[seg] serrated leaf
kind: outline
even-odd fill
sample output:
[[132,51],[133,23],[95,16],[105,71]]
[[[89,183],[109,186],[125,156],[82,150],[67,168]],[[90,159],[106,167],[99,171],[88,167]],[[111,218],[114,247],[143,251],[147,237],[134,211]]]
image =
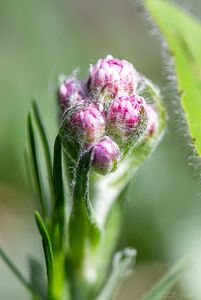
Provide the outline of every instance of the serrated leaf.
[[37,155],[36,144],[34,130],[32,122],[31,114],[29,112],[28,117],[28,130],[29,146],[32,163],[33,170],[35,182],[36,190],[37,190],[40,201],[42,212],[44,217],[46,217],[47,213],[47,203],[46,203],[44,195],[43,196],[42,185],[39,170],[38,160]]
[[169,271],[152,289],[143,296],[142,300],[159,300],[168,296],[168,293],[171,289],[177,282],[189,265],[189,259],[185,258],[184,258],[175,265]]
[[38,292],[31,283],[26,280],[22,274],[13,263],[3,250],[0,247],[0,256],[4,261],[6,264],[10,269],[19,281],[26,289],[27,290],[31,293],[34,298],[34,299],[38,300],[45,299],[41,297]]
[[105,284],[105,285],[100,293],[97,297],[96,300],[111,300],[116,292],[117,289],[119,285],[126,276],[128,276],[133,269],[135,262],[137,253],[135,249],[127,248],[123,250],[118,252],[114,255],[114,258],[112,264],[112,268],[111,273]]
[[48,281],[48,285],[49,289],[52,285],[54,280],[54,260],[52,246],[48,231],[38,211],[35,212],[35,217],[36,223],[42,238],[42,241],[45,258],[47,275]]
[[178,84],[178,90],[181,96],[181,101],[183,109],[184,110],[193,142],[199,155],[201,155],[201,41],[201,22],[177,6],[166,1],[162,0],[145,0],[145,3],[153,18],[167,41],[169,47],[175,63],[176,72]]

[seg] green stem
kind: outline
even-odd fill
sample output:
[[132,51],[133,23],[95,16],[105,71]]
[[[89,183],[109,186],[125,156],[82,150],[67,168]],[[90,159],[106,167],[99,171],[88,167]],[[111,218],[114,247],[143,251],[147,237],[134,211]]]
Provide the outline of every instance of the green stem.
[[[76,300],[84,300],[88,298],[94,286],[96,278],[96,268],[93,262],[93,258],[97,245],[99,245],[100,237],[101,233],[96,221],[95,216],[89,197],[89,175],[91,164],[91,151],[84,153],[80,158],[76,166],[75,170],[73,191],[72,198],[72,208],[69,223],[69,237],[68,270],[71,283],[72,297]],[[95,277],[91,279],[91,272],[94,272]]]

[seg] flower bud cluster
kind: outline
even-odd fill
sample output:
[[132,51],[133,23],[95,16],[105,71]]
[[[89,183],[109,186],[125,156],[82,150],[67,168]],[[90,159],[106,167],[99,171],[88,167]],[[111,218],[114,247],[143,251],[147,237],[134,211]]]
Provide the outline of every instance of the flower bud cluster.
[[94,170],[102,175],[115,170],[120,160],[140,141],[148,138],[156,132],[158,125],[158,116],[152,104],[148,104],[144,98],[136,93],[141,77],[134,68],[132,64],[124,60],[115,59],[110,54],[106,58],[98,60],[96,64],[90,66],[89,77],[85,82],[78,79],[74,76],[66,78],[59,88],[58,94],[59,102],[62,113],[60,133],[66,152],[74,160],[78,159],[79,153],[92,148],[92,155],[91,159]]

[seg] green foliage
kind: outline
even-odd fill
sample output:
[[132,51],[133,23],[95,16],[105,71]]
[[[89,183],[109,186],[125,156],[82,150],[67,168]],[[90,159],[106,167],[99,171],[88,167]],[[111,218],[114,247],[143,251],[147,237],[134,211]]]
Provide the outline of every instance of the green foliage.
[[193,143],[194,143],[198,154],[201,155],[201,80],[201,26],[200,22],[186,12],[175,5],[168,3],[168,1],[160,0],[145,0],[146,6],[152,15],[154,20],[160,29],[166,39],[175,63],[176,72],[178,84],[178,89],[181,99],[182,106],[185,113]]
[[[53,163],[52,161],[51,152],[49,147],[47,135],[35,100],[32,105],[32,114],[34,118],[34,122],[33,123],[30,115],[29,129],[32,143],[31,143],[30,151],[31,157],[34,157],[34,170],[37,170],[37,176],[40,189],[37,189],[39,199],[45,200],[45,211],[41,202],[41,207],[43,214],[43,220],[37,212],[36,215],[36,221],[42,237],[43,247],[46,265],[48,281],[47,285],[48,291],[48,297],[52,299],[60,299],[63,292],[64,279],[65,251],[67,241],[65,241],[66,235],[65,231],[66,221],[64,194],[62,162],[62,151],[60,138],[59,134],[55,139],[53,155]],[[47,186],[44,178],[48,178]],[[40,157],[37,157],[37,153],[40,153]],[[46,291],[46,286],[43,287]],[[35,127],[37,130],[33,131]],[[42,163],[44,160],[44,166]]]
[[[64,229],[65,223],[65,214],[64,191],[63,187],[62,168],[62,160],[61,143],[60,136],[58,135],[55,140],[54,149],[53,170],[54,195],[54,204],[52,214],[52,227],[54,239],[54,241],[57,240],[56,236],[55,238],[55,233],[57,237],[57,233],[58,235],[58,243],[57,247],[62,250],[63,244]],[[58,230],[58,234],[56,231]]]
[[52,246],[48,231],[39,213],[37,212],[35,212],[35,217],[38,228],[42,238],[42,241],[45,257],[47,272],[48,283],[50,287],[51,286],[53,281],[54,281],[54,262]]
[[34,119],[40,135],[40,139],[42,143],[45,156],[46,163],[47,173],[50,189],[51,193],[52,191],[52,185],[53,187],[52,178],[52,162],[51,153],[48,141],[48,139],[44,126],[40,113],[38,107],[37,102],[34,100],[32,103],[32,107]]
[[45,217],[47,214],[47,203],[43,193],[42,187],[41,176],[40,178],[39,164],[37,154],[36,143],[34,131],[31,114],[29,112],[28,119],[28,133],[29,143],[30,155],[32,163],[33,171],[35,182],[36,189],[38,193],[40,201],[42,212]]

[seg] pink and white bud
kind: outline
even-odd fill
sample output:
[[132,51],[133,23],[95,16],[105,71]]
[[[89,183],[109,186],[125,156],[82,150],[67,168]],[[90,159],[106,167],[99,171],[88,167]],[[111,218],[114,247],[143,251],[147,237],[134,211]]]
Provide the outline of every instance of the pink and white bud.
[[147,105],[146,108],[147,116],[148,120],[147,127],[145,132],[145,136],[148,137],[152,136],[152,135],[157,131],[159,124],[158,116],[155,110],[151,105]]
[[75,138],[79,138],[78,139],[79,144],[83,144],[88,145],[94,143],[98,140],[104,135],[105,131],[105,121],[101,112],[93,105],[88,105],[90,106],[75,109],[75,111],[71,116],[69,120],[69,125],[68,125],[73,135],[74,134],[75,134]]
[[122,96],[114,100],[109,109],[108,116],[108,123],[110,128],[120,137],[125,138],[130,135],[134,133],[142,124],[144,121],[146,113],[145,108],[145,104],[146,106],[144,99],[136,94],[135,95],[129,96]]
[[86,97],[86,87],[83,81],[79,80],[75,77],[69,77],[62,83],[59,89],[59,101],[62,108],[68,108],[78,103]]
[[99,97],[101,93],[102,95],[108,97],[113,98],[120,94],[126,93],[127,94],[132,94],[135,90],[137,85],[138,77],[137,73],[132,64],[125,60],[121,60],[113,58],[110,54],[105,58],[99,59],[95,65],[90,65],[90,69],[89,86],[93,94]]
[[117,145],[110,137],[106,136],[104,136],[93,146],[92,155],[92,166],[96,171],[97,172],[101,174],[105,174],[113,171],[117,168],[117,164],[120,159],[121,155],[120,151]]

